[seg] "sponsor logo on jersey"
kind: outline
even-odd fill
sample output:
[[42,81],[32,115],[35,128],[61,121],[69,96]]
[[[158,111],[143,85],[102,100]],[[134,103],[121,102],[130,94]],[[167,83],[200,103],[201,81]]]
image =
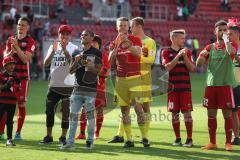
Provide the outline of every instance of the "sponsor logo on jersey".
[[26,47],[27,46],[27,42],[22,42],[21,45],[21,47]]

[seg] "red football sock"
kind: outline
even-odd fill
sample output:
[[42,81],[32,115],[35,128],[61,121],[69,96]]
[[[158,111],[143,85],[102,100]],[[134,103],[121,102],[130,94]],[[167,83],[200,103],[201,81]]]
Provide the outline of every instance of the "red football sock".
[[18,111],[17,126],[17,131],[15,132],[20,133],[23,126],[26,114],[26,110],[25,106],[23,107],[18,107]]
[[193,122],[191,121],[185,121],[185,124],[187,132],[187,138],[192,139],[192,134]]
[[4,113],[0,122],[0,134],[3,134],[4,132],[6,121],[7,115],[8,114]]
[[99,114],[98,116],[97,114],[96,123],[96,133],[99,133],[102,126],[102,124],[104,119],[104,115],[103,114]]
[[87,123],[86,114],[85,110],[83,109],[81,113],[80,120],[80,133],[85,134],[86,127]]
[[214,144],[216,144],[216,136],[217,122],[216,118],[210,117],[208,117],[208,126],[209,130],[210,142]]
[[232,135],[232,130],[233,126],[232,121],[232,117],[227,117],[229,118],[225,118],[225,129],[226,139],[226,143],[231,143]]
[[176,120],[172,120],[172,124],[175,134],[176,138],[180,138],[181,137],[180,134],[180,123],[179,119],[174,119]]

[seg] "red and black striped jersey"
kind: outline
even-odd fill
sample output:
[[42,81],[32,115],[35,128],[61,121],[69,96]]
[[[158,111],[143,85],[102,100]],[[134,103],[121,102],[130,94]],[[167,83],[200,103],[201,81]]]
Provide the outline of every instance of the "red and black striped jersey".
[[6,72],[0,72],[0,81],[1,85],[2,85],[6,84],[9,79],[12,79],[13,83],[11,87],[9,88],[2,89],[0,93],[0,103],[3,104],[16,104],[17,100],[16,94],[18,90],[19,91],[20,84],[20,80],[14,72],[12,75],[11,75]]
[[[20,79],[29,79],[29,62],[25,64],[22,61],[18,56],[16,53],[13,56],[15,60],[16,63],[14,72],[15,72]],[[30,53],[31,55],[34,52],[35,48],[35,42],[33,38],[29,35],[26,36],[26,37],[22,39],[18,39],[18,44],[22,51],[26,54],[26,51]],[[8,53],[11,49],[11,39],[15,37],[14,36],[10,36],[12,37],[9,37],[6,44],[6,49],[5,49]]]
[[[168,80],[169,80],[168,90],[171,91],[180,92],[189,91],[190,93],[191,89],[191,85],[189,71],[185,65],[183,57],[180,57],[178,62],[175,67],[171,70],[169,72],[169,76]],[[170,62],[175,58],[178,53],[182,48],[177,51],[176,52],[173,48],[163,49],[161,56],[163,65],[165,65]],[[187,55],[190,61],[193,63],[192,56],[190,50],[188,50],[187,53]]]

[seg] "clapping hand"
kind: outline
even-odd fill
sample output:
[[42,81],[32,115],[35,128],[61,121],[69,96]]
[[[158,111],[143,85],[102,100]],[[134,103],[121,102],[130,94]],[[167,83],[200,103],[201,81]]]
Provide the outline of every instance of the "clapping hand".
[[57,41],[54,41],[52,44],[52,53],[55,53],[57,50]]
[[184,48],[180,50],[178,54],[181,58],[181,56],[184,57],[186,56],[187,48]]
[[127,34],[119,33],[115,40],[115,44],[119,47],[121,44],[123,42],[128,40],[128,38]]
[[15,38],[11,38],[10,43],[11,41],[11,48],[14,52],[15,51],[19,49],[18,41],[17,38],[13,37]]
[[60,43],[62,47],[63,51],[66,51],[66,47],[68,43],[66,39],[62,39],[62,41]]

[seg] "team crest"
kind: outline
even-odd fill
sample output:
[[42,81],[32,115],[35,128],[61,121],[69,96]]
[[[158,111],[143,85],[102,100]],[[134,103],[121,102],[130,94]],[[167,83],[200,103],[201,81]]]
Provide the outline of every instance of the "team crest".
[[21,45],[22,47],[26,47],[27,45],[27,43],[26,42],[22,42]]
[[154,51],[152,49],[150,52],[150,56],[154,56]]

